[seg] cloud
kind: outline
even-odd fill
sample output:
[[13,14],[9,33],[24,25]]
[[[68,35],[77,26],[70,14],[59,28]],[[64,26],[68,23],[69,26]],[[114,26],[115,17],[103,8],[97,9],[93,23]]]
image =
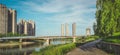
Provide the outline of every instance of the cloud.
[[41,1],[37,0],[36,1],[30,0],[32,1],[22,1],[21,3],[25,6],[33,9],[30,10],[35,11],[39,12],[38,11],[40,12],[53,13],[60,12],[64,12],[72,10],[80,9],[84,9],[93,5],[95,5],[95,0],[90,1],[92,0],[50,0],[47,2],[42,2],[42,3],[41,5]]
[[[46,22],[44,24],[47,22],[48,23],[60,23],[58,24],[66,23],[73,24],[71,23],[76,22],[78,27],[81,29],[84,29],[85,31],[85,28],[90,27],[92,28],[93,22],[95,22],[95,15],[96,7],[95,9],[96,1],[97,0],[47,0],[45,1],[41,0],[43,1],[39,0],[32,0],[30,1],[23,1],[19,2],[21,3],[23,7],[22,8],[29,13],[31,12],[32,13],[43,14],[41,13],[49,14],[53,14],[52,16],[48,17],[42,17],[45,21],[46,19]],[[52,31],[53,30],[49,31],[52,32]]]

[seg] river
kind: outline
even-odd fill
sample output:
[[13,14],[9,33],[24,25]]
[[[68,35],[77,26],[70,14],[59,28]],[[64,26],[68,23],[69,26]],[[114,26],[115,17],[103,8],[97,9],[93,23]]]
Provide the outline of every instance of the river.
[[[45,48],[47,46],[46,43],[46,42],[42,43],[36,43],[28,45],[22,45],[12,46],[4,47],[0,47],[0,55],[29,55],[34,51],[40,51],[40,49]],[[51,44],[54,45],[60,44],[71,43],[71,41],[67,41],[55,40],[56,41],[51,41]]]

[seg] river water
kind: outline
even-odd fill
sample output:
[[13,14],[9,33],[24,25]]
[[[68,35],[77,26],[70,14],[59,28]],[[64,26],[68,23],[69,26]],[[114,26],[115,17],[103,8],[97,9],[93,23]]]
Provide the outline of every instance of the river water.
[[[34,51],[40,51],[40,49],[45,48],[47,46],[46,43],[46,42],[42,43],[36,43],[28,45],[20,45],[14,46],[4,47],[0,47],[0,55],[29,55]],[[54,45],[60,44],[71,43],[71,41],[66,41],[54,40],[56,41],[51,41],[51,44]]]

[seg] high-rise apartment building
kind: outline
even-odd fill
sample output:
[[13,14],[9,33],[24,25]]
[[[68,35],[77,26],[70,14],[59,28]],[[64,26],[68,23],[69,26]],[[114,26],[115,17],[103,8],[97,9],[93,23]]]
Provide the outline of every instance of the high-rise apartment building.
[[65,25],[65,36],[68,36],[69,34],[69,28],[67,22]]
[[17,33],[22,34],[24,33],[24,23],[25,21],[24,20],[20,20],[20,21],[17,25]]
[[17,15],[16,10],[8,9],[5,5],[1,4],[0,5],[0,33],[2,34],[13,33],[13,34],[17,32],[16,23],[16,19]]
[[64,36],[64,24],[61,24],[61,36]]
[[11,30],[13,34],[16,33],[17,33],[17,21],[16,23],[17,14],[15,10],[9,9],[8,14],[8,32],[11,32]]
[[88,28],[86,30],[86,36],[90,36],[91,34],[91,30],[92,29]]
[[[61,24],[61,36],[69,36],[69,27],[67,23],[63,24]],[[72,26],[72,36],[75,37],[76,35],[76,23],[73,23]]]
[[76,35],[76,23],[73,23],[72,26],[72,36],[75,37]]
[[35,36],[35,24],[32,20],[26,21],[27,20],[22,20],[18,23],[17,27],[18,27],[17,31],[18,30],[17,32],[20,34],[24,34],[30,36]]

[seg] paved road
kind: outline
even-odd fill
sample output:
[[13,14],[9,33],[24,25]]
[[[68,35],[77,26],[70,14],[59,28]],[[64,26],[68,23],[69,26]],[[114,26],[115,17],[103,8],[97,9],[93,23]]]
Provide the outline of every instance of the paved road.
[[91,42],[78,47],[71,51],[66,54],[69,55],[110,55],[105,52],[95,47],[95,44],[99,42],[100,41],[102,40],[97,40],[92,42]]

